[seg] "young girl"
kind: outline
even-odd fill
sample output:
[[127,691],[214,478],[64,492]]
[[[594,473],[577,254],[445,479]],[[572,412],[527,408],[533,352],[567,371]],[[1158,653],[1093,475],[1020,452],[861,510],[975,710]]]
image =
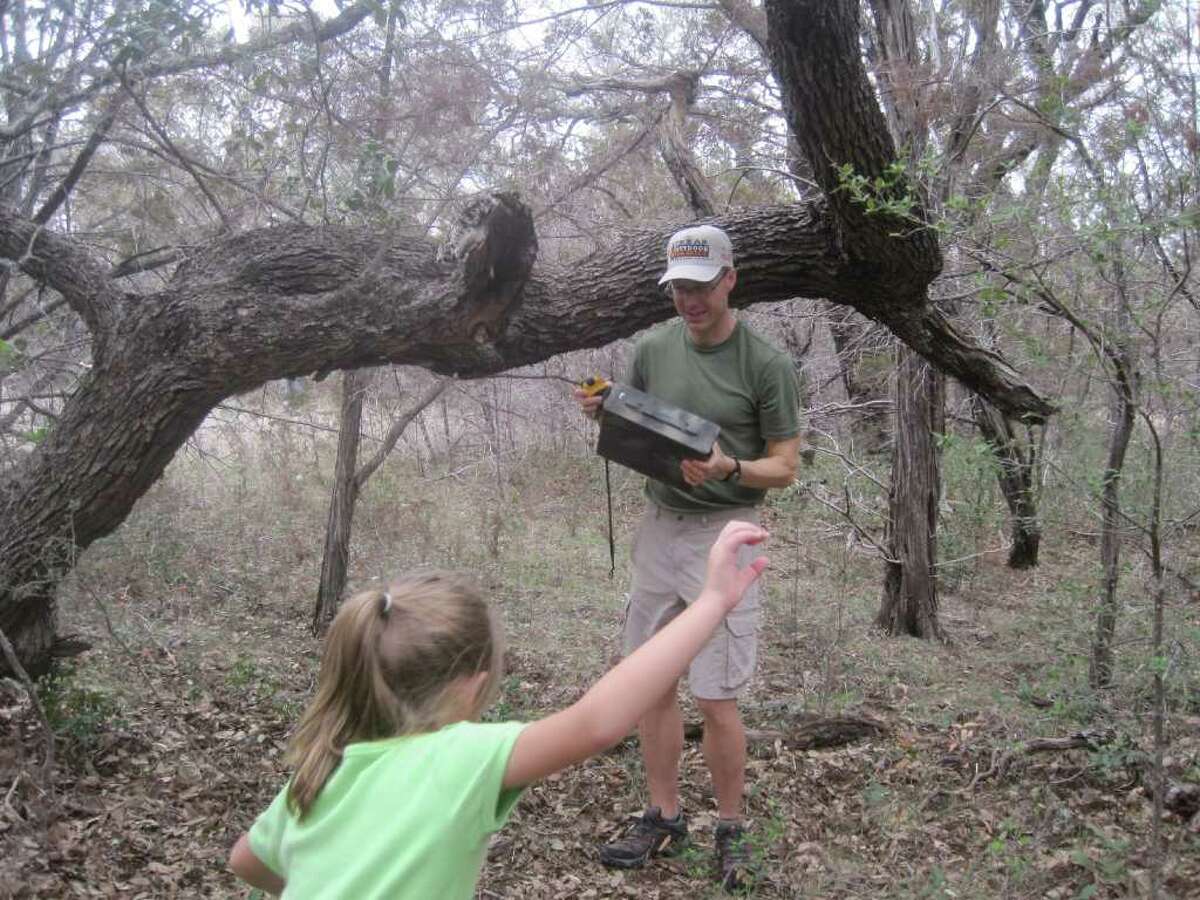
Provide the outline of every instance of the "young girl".
[[710,550],[705,589],[688,610],[604,676],[575,705],[533,723],[482,724],[476,720],[497,694],[502,658],[498,629],[484,602],[467,581],[442,573],[416,574],[348,600],[332,623],[322,660],[317,693],[302,717],[289,752],[295,775],[233,849],[229,863],[236,874],[255,887],[291,898],[336,898],[406,900],[471,899],[490,835],[503,826],[523,787],[607,749],[625,737],[654,702],[672,688],[716,628],[768,563],[763,556],[739,569],[738,549],[764,540],[768,534],[756,525],[731,521]]

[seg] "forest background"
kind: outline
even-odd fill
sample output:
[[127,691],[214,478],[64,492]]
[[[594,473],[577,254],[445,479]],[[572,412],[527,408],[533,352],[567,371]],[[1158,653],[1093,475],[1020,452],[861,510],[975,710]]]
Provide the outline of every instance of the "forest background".
[[[642,503],[640,477],[614,467],[611,488],[618,556],[610,579],[605,473],[569,386],[594,372],[618,377],[637,332],[672,315],[655,283],[666,237],[679,223],[710,217],[731,231],[739,258],[739,313],[790,352],[803,386],[806,441],[797,484],[770,496],[771,558],[758,673],[750,699],[752,812],[765,897],[1190,897],[1200,885],[1200,308],[1190,255],[1198,221],[1197,12],[1190,0],[872,0],[865,2],[400,0],[336,5],[171,3],[8,0],[0,9],[0,644],[1,896],[232,896],[239,890],[223,866],[228,848],[286,777],[281,751],[315,678],[320,633],[343,594],[408,566],[437,565],[475,572],[504,616],[510,652],[498,718],[537,716],[571,701],[611,663],[628,575],[627,539]],[[602,871],[592,850],[644,804],[635,746],[631,743],[530,791],[490,851],[480,897],[707,896],[706,847],[638,874]],[[713,819],[699,746],[688,743],[685,799],[701,834]]]

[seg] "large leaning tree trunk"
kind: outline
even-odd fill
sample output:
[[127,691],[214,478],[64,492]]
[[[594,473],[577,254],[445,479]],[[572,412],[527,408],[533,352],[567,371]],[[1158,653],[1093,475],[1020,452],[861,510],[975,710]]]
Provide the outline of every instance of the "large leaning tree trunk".
[[[494,195],[468,208],[450,253],[424,239],[401,238],[382,229],[286,226],[233,235],[191,248],[164,289],[143,295],[123,290],[112,269],[77,242],[6,207],[0,207],[0,256],[63,296],[91,332],[93,363],[54,427],[0,491],[0,625],[31,674],[46,670],[56,641],[53,601],[56,584],[83,549],[118,526],[217,402],[275,379],[392,363],[469,377],[491,374],[574,349],[604,345],[672,315],[657,286],[662,247],[678,223],[629,231],[615,248],[604,248],[566,268],[535,263],[537,244],[529,211],[512,196]],[[925,300],[925,287],[939,269],[936,241],[927,233],[892,237],[892,223],[868,220],[841,191],[831,165],[815,167],[827,197],[800,204],[755,209],[717,219],[741,250],[735,304],[817,296],[848,304],[891,329],[923,357],[1014,416],[1046,417],[1053,409],[999,357],[967,340]],[[872,175],[894,154],[859,58],[850,0],[769,4],[772,55],[791,102],[791,123],[810,160],[845,161]]]
[[[934,230],[913,225],[924,217],[919,186],[907,180],[884,177],[898,156],[894,131],[915,151],[923,140],[914,110],[894,99],[889,103],[890,123],[880,107],[860,56],[860,10],[858,0],[767,0],[771,55],[792,127],[826,197],[835,241],[832,248],[856,275],[828,298],[863,310],[864,303],[919,310],[951,329],[952,325],[930,304],[928,287],[941,271],[942,257]],[[935,568],[936,511],[941,476],[932,434],[920,432],[940,420],[943,392],[937,383],[942,375],[922,370],[920,361],[903,357],[897,371],[896,433],[889,504],[889,550],[879,622],[891,633],[927,637],[939,636]],[[907,64],[913,48],[911,21],[902,18],[908,7],[877,2],[877,14],[897,14],[880,24],[889,65],[875,73],[895,88],[895,71]],[[869,184],[890,184],[870,213],[843,185],[847,173]],[[886,213],[888,201],[904,199],[912,218]],[[893,328],[912,350],[925,355],[918,342]],[[901,395],[922,385],[919,396]]]

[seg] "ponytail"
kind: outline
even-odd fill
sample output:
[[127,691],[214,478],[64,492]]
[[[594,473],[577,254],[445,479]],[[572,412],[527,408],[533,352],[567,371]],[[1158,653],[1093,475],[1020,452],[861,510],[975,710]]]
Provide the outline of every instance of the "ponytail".
[[339,764],[347,744],[438,730],[461,715],[460,699],[452,690],[460,678],[488,671],[489,675],[472,715],[478,715],[499,689],[501,650],[491,614],[473,584],[458,576],[434,571],[407,576],[381,588],[360,593],[346,602],[333,621],[324,647],[316,695],[304,712],[289,747],[288,761],[295,771],[288,790],[288,805],[299,818],[304,817]]

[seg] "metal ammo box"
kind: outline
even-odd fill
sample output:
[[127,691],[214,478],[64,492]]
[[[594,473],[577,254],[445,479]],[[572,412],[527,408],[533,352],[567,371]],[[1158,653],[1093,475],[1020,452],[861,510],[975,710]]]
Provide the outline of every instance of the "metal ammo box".
[[720,432],[719,426],[687,411],[666,403],[651,395],[615,382],[606,393],[601,411],[597,454],[649,477],[684,490],[691,490],[682,477],[679,464],[683,458],[708,458]]

